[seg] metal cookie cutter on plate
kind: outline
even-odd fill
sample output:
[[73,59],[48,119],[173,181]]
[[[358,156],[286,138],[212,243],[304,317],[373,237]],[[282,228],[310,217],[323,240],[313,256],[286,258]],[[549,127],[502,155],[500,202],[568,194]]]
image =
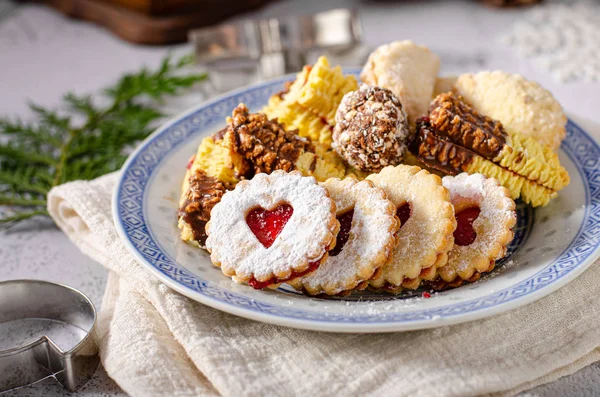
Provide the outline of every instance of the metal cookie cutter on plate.
[[53,375],[67,391],[74,391],[85,384],[94,373],[99,363],[97,334],[96,333],[96,311],[93,304],[84,294],[70,287],[45,281],[25,280],[0,282],[0,324],[12,321],[30,319],[46,319],[65,323],[78,328],[86,335],[73,347],[65,352],[48,337],[44,336],[26,345],[0,351],[0,393],[33,383]]

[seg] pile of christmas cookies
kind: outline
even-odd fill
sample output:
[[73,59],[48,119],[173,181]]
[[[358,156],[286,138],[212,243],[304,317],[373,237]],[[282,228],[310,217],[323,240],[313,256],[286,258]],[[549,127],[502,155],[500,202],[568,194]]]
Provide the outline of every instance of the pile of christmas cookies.
[[569,176],[556,154],[565,133],[566,118],[558,102],[542,87],[519,76],[501,72],[483,72],[451,78],[438,78],[439,58],[424,47],[405,41],[381,46],[372,53],[361,74],[361,84],[322,57],[313,65],[307,66],[280,93],[273,95],[262,112],[252,114],[243,103],[233,109],[224,129],[204,139],[189,162],[183,185],[178,220],[182,240],[209,250],[213,264],[233,280],[260,289],[286,283],[310,295],[342,295],[365,289],[395,293],[424,286],[435,289],[455,288],[492,270],[497,260],[505,256],[516,220],[515,198],[533,206],[544,206],[569,184]]

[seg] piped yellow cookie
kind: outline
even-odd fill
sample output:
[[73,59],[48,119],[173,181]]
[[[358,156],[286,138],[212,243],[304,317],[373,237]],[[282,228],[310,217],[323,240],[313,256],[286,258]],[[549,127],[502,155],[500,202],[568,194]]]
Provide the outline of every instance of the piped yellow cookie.
[[429,167],[436,169],[446,174],[456,175],[462,172],[472,173],[480,173],[492,178],[499,180],[502,185],[508,189],[513,199],[521,198],[526,203],[534,207],[544,206],[553,198],[557,196],[557,192],[540,185],[506,169],[459,145],[444,139],[436,134],[429,124],[428,120],[424,119],[418,123],[416,135],[410,149],[418,159]]
[[557,154],[549,147],[538,142],[534,139],[515,132],[509,135],[500,122],[479,113],[452,93],[439,94],[431,103],[429,110],[429,121],[434,130],[441,136],[482,156],[498,165],[552,190],[560,190],[569,184],[570,180],[567,172],[561,165]]
[[464,282],[477,280],[481,274],[493,270],[496,261],[505,256],[507,247],[514,237],[512,229],[516,223],[515,203],[509,196],[507,189],[501,186],[498,181],[492,178],[487,178],[481,174],[471,174],[462,173],[456,176],[445,176],[442,181],[444,186],[449,190],[451,201],[454,206],[457,223],[457,227],[454,233],[454,248],[449,252],[448,263],[444,266],[438,269],[439,279],[431,284],[437,289],[459,286]]
[[344,76],[341,67],[331,68],[325,57],[320,57],[313,66],[305,66],[297,76],[295,81],[282,92],[271,97],[267,106],[263,111],[270,118],[275,118],[289,128],[297,129],[300,136],[309,138],[314,142],[328,146],[333,141],[331,137],[335,123],[335,114],[342,97],[348,92],[356,90],[357,84],[355,76]]
[[210,221],[206,225],[207,238],[206,247],[210,251],[213,264],[220,267],[223,273],[239,283],[247,283],[255,289],[261,289],[300,277],[316,270],[327,258],[329,250],[335,246],[339,225],[335,215],[336,207],[325,188],[319,186],[313,177],[303,177],[301,173],[296,171],[289,173],[278,170],[270,174],[259,173],[251,180],[245,180],[238,183],[235,189],[224,194],[220,202],[212,209]]
[[396,243],[396,234],[401,224],[396,215],[396,206],[386,198],[385,192],[369,181],[359,181],[349,178],[343,180],[332,178],[321,184],[326,189],[336,204],[336,214],[340,227],[335,247],[329,253],[329,258],[315,271],[290,283],[294,287],[311,295],[325,294],[330,295],[342,294],[355,289],[365,289],[369,281],[387,260]]
[[295,134],[296,130],[286,131],[283,125],[274,120],[270,120],[263,114],[250,114],[246,106],[240,103],[227,120],[227,127],[219,131],[212,136],[204,138],[189,163],[182,187],[178,220],[178,225],[181,232],[180,237],[183,241],[195,243],[203,247],[206,238],[205,225],[210,218],[211,210],[226,191],[233,189],[239,180],[252,178],[255,173],[270,173],[276,170],[292,171],[296,170],[307,176],[314,176],[320,182],[332,177],[343,177],[347,171],[343,161],[333,150],[325,148],[321,145],[313,145],[310,141]]
[[383,265],[381,273],[370,281],[370,288],[397,293],[404,288],[417,289],[423,280],[434,280],[437,268],[445,265],[454,240],[453,233],[456,227],[454,212],[447,189],[443,187],[439,177],[415,166],[400,165],[395,167],[386,167],[378,174],[372,174],[366,178],[385,191],[388,198],[396,207],[401,226],[398,232],[398,241],[387,262]]
[[431,103],[429,116],[419,121],[411,150],[419,159],[428,166],[453,175],[463,172],[472,173],[480,173],[497,179],[508,189],[513,199],[520,197],[527,203],[536,206],[545,205],[557,195],[557,191],[567,186],[570,181],[567,171],[561,165],[557,155],[552,150],[530,138],[525,138],[517,134],[507,135],[501,123],[478,113],[459,98],[450,93],[438,95]]
[[223,145],[222,136],[218,133],[214,135],[204,138],[198,148],[196,154],[189,160],[183,183],[179,205],[178,220],[178,226],[180,230],[180,238],[184,241],[197,244],[204,248],[206,238],[205,225],[210,218],[210,212],[215,204],[219,202],[223,194],[234,187],[238,180],[233,169],[232,162],[228,149]]

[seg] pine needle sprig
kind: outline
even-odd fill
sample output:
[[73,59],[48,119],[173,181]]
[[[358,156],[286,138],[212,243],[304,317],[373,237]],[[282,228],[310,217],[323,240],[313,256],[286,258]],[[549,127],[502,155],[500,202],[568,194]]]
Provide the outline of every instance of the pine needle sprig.
[[194,59],[188,56],[177,60],[166,57],[157,70],[143,69],[137,73],[124,75],[115,85],[104,90],[103,105],[97,104],[96,97],[66,93],[60,111],[29,104],[36,120],[32,122],[0,117],[0,226],[11,225],[36,216],[47,216],[46,195],[53,187],[72,180],[89,180],[119,169],[126,159],[129,150],[150,134],[163,114],[156,107],[168,96],[177,95],[206,78],[206,74],[186,73],[185,69]]

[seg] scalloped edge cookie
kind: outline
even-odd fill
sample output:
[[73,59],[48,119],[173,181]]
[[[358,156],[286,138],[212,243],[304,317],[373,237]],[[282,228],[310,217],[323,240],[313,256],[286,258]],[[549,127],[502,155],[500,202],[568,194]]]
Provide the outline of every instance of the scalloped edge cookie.
[[[329,191],[330,196],[336,203],[336,216],[339,217],[353,210],[351,227],[347,234],[348,238],[340,252],[336,255],[330,251],[329,257],[317,270],[290,283],[294,288],[304,291],[310,295],[317,295],[321,294],[336,295],[355,289],[364,289],[367,285],[366,281],[372,278],[375,274],[387,260],[396,243],[396,233],[400,226],[400,222],[396,215],[396,208],[392,202],[388,200],[384,191],[376,186],[370,181],[359,181],[349,178],[342,180],[333,177],[320,185]],[[336,252],[340,242],[338,233],[338,240],[336,244]]]
[[366,178],[385,191],[388,198],[398,208],[409,202],[411,215],[398,231],[398,242],[386,264],[382,268],[381,274],[371,280],[369,288],[398,294],[403,288],[414,289],[418,288],[422,280],[433,280],[436,275],[436,269],[446,264],[449,252],[452,248],[454,243],[453,233],[456,227],[456,221],[448,190],[444,188],[440,177],[416,166],[399,165],[395,167],[386,167],[378,174],[372,174]]
[[468,245],[460,245],[455,243],[454,247],[449,253],[448,261],[446,265],[438,269],[439,280],[432,283],[435,289],[443,289],[449,286],[458,286],[467,281],[477,280],[482,274],[493,270],[496,261],[504,257],[506,253],[507,247],[514,237],[512,229],[516,223],[515,202],[510,197],[508,190],[500,185],[495,178],[487,178],[481,174],[472,174],[462,173],[456,176],[447,176],[442,179],[442,183],[448,190],[457,215],[464,209],[476,206],[480,208],[480,213],[473,222],[473,229],[476,233],[475,241]]
[[[244,283],[252,281],[267,285],[288,281],[292,275],[307,272],[311,265],[317,267],[327,258],[329,250],[335,246],[337,234],[340,226],[335,214],[336,206],[326,189],[318,185],[314,177],[304,177],[297,170],[289,173],[277,170],[270,174],[259,173],[252,179],[239,182],[233,190],[224,194],[220,202],[212,209],[210,221],[206,225],[207,238],[206,246],[211,255],[211,261],[227,276],[233,277],[236,282]],[[293,213],[270,247],[265,247],[252,232],[246,221],[247,213],[256,208],[273,209],[284,203],[289,204],[293,208]]]

